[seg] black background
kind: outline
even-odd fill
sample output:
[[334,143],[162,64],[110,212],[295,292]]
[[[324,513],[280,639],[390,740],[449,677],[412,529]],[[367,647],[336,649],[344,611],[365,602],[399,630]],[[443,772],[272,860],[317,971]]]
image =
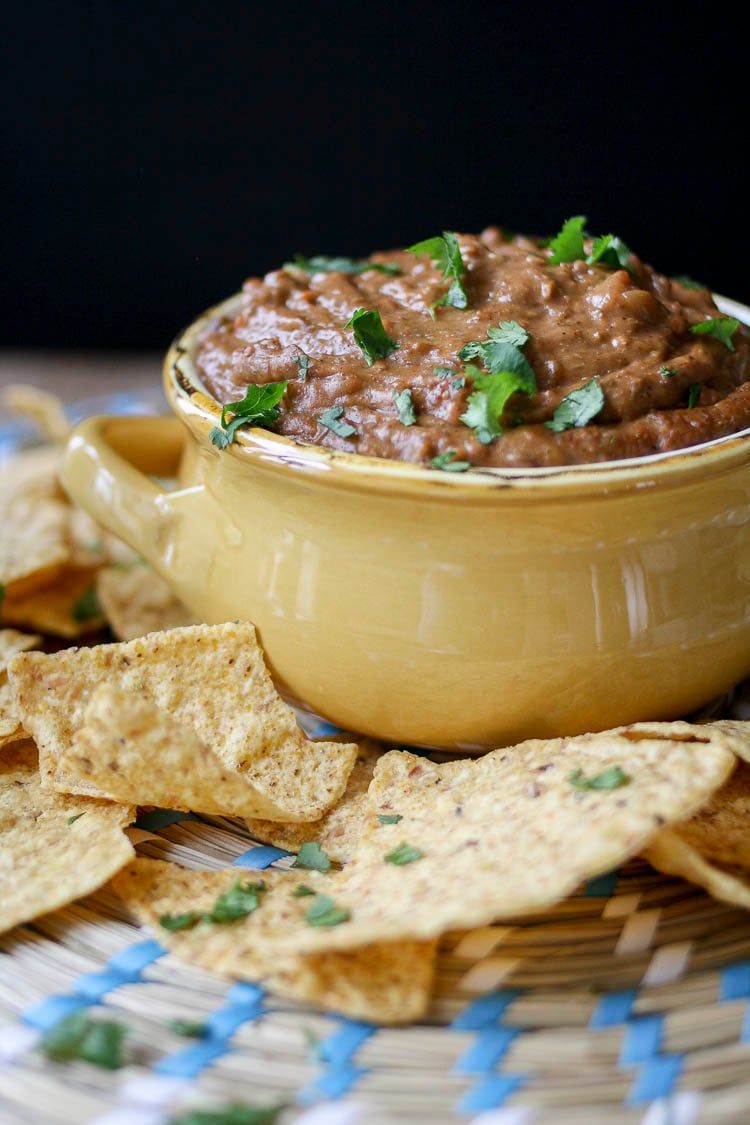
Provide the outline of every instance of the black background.
[[246,275],[265,273],[295,252],[364,255],[450,229],[472,231],[492,222],[527,233],[553,234],[570,214],[585,213],[592,233],[616,233],[645,259],[669,274],[687,272],[720,292],[750,303],[745,166],[748,68],[746,27],[721,8],[668,6],[494,5],[484,13],[467,4],[113,4],[32,2],[5,18],[0,82],[3,145],[4,287],[0,341],[4,346],[162,348],[199,311],[237,289]]

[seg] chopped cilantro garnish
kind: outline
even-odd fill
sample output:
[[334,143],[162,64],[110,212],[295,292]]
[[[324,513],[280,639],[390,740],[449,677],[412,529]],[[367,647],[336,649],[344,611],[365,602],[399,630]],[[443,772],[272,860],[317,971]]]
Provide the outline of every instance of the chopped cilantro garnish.
[[[489,328],[487,332],[488,339],[484,341],[471,341],[462,347],[458,354],[464,362],[478,357],[490,374],[513,373],[518,383],[518,388],[529,394],[535,393],[537,388],[534,370],[519,348],[523,345],[512,344],[501,324],[498,328]],[[530,337],[518,324],[517,329],[525,333],[524,344]]]
[[509,321],[500,321],[497,328],[494,327],[488,328],[487,335],[490,340],[500,343],[510,344],[518,348],[522,348],[527,343],[530,338],[530,333],[515,320]]
[[382,824],[395,824],[399,822],[404,818],[399,814],[378,814],[377,820]]
[[400,420],[404,426],[413,426],[416,422],[416,413],[412,398],[412,392],[408,387],[400,392],[394,392],[394,400],[399,416]]
[[677,370],[666,365],[667,364],[662,364],[659,369],[659,373],[667,377],[671,377],[677,374]]
[[63,1018],[46,1031],[41,1041],[41,1047],[45,1054],[56,1060],[80,1059],[106,1069],[114,1070],[124,1065],[122,1043],[127,1031],[124,1026],[114,1021],[94,1020],[84,1010],[78,1010]]
[[380,313],[377,309],[368,309],[360,308],[354,312],[352,317],[345,327],[352,328],[355,342],[364,355],[369,367],[376,361],[386,357],[399,348],[399,344],[388,336],[382,321]]
[[534,371],[520,349],[530,338],[527,331],[515,321],[508,321],[487,330],[487,340],[469,342],[460,349],[459,356],[464,361],[479,357],[488,374],[469,364],[465,373],[471,377],[476,389],[469,397],[467,410],[461,417],[462,422],[473,429],[478,440],[486,445],[503,432],[500,420],[509,397],[518,392],[533,394],[537,389]]
[[464,310],[468,303],[467,293],[461,280],[466,271],[457,237],[453,232],[445,231],[442,235],[426,239],[412,245],[406,249],[416,255],[427,254],[435,265],[451,283],[447,292],[431,307],[431,311],[440,306],[449,306]]
[[349,438],[357,432],[355,427],[349,423],[341,420],[345,409],[341,406],[336,406],[325,410],[317,420],[322,425],[342,438]]
[[210,913],[203,916],[205,921],[213,923],[228,923],[247,916],[257,909],[260,903],[260,895],[266,890],[266,886],[262,881],[257,883],[244,882],[238,877],[230,888],[217,899]]
[[423,853],[420,849],[410,846],[407,842],[402,842],[399,846],[384,856],[384,861],[399,866],[407,865],[423,857]]
[[607,234],[594,239],[591,252],[585,259],[587,264],[594,264],[598,262],[630,271],[632,257],[631,252],[622,240],[615,235]]
[[401,273],[401,269],[396,263],[379,263],[364,259],[353,259],[349,257],[341,256],[330,257],[319,255],[308,258],[300,254],[295,254],[293,262],[288,264],[310,274],[317,272],[340,272],[355,275],[371,270],[375,270],[388,275],[397,275]]
[[698,404],[701,394],[702,388],[702,384],[693,384],[688,387],[688,399],[687,406],[692,409]]
[[583,259],[585,255],[584,247],[586,216],[578,215],[566,220],[558,234],[551,239],[549,243],[552,252],[548,260],[550,264],[555,265]]
[[301,382],[306,382],[310,361],[310,357],[304,353],[300,353],[300,355],[294,357],[294,361],[298,368],[299,377]]
[[[208,434],[212,443],[217,449],[224,449],[233,442],[237,429],[244,425],[252,425],[271,429],[280,415],[279,405],[288,385],[288,381],[258,385],[248,385],[243,399],[223,406],[221,414],[220,427],[213,427]],[[232,421],[227,420],[229,413],[233,414]]]
[[444,380],[456,375],[459,372],[457,368],[445,366],[437,366],[433,368],[433,373],[437,376],[439,380]]
[[179,931],[193,927],[201,920],[202,916],[200,913],[190,911],[178,914],[171,914],[167,913],[163,914],[159,917],[159,925],[163,928],[169,931]]
[[214,1110],[190,1110],[177,1117],[173,1117],[169,1119],[168,1125],[276,1125],[280,1115],[287,1107],[283,1105],[272,1107],[260,1107],[250,1106],[240,1103],[231,1103]]
[[568,780],[575,788],[584,789],[611,790],[627,784],[631,780],[619,766],[613,766],[590,778],[585,777],[579,767],[570,774]]
[[171,1019],[168,1023],[168,1027],[174,1034],[188,1038],[197,1038],[199,1039],[208,1037],[208,1027],[204,1022],[192,1021],[177,1019]]
[[466,384],[466,376],[460,376],[452,380],[452,385],[455,389],[459,389],[463,388]]
[[603,392],[596,380],[592,379],[582,387],[572,392],[564,397],[554,412],[553,419],[544,423],[546,427],[556,432],[560,432],[570,429],[584,426],[602,411],[605,401]]
[[102,610],[96,590],[94,586],[90,586],[78,598],[74,603],[71,610],[71,615],[74,621],[81,623],[96,619],[102,616]]
[[350,919],[350,912],[345,908],[338,907],[332,898],[324,894],[317,894],[314,902],[304,915],[306,921],[310,926],[332,927],[340,924]]
[[736,351],[732,339],[739,326],[739,320],[732,317],[717,317],[699,323],[690,327],[690,332],[696,334],[704,334],[709,335],[720,341],[731,351]]
[[306,842],[301,845],[299,852],[294,861],[292,866],[312,870],[316,870],[324,873],[329,871],[331,867],[331,863],[329,859],[322,850],[319,843],[315,842]]
[[82,812],[81,813],[75,814],[67,818],[66,824],[69,826],[73,824],[86,813]]
[[299,884],[292,893],[292,897],[296,898],[315,895],[317,893],[305,884]]
[[431,458],[430,463],[431,467],[440,470],[448,472],[463,472],[468,470],[472,467],[470,462],[453,460],[456,454],[456,450],[448,450]]

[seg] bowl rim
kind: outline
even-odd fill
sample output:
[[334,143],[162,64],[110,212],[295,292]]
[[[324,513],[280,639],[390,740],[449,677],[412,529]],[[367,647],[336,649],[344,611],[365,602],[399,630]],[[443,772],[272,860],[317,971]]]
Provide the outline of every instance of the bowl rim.
[[[338,483],[375,488],[417,489],[438,492],[444,496],[448,490],[466,496],[468,492],[510,490],[523,492],[554,489],[555,493],[642,487],[656,483],[674,485],[694,476],[723,471],[750,460],[750,426],[740,431],[686,448],[614,461],[543,467],[477,467],[467,472],[443,472],[422,464],[371,456],[304,443],[259,427],[242,427],[221,455],[283,471],[293,469],[321,477],[333,475]],[[192,358],[198,334],[212,319],[235,312],[243,294],[240,290],[204,311],[175,337],[164,359],[163,378],[167,401],[194,433],[209,442],[208,431],[220,423],[222,405],[209,393],[200,378]],[[715,292],[711,293],[720,310],[750,326],[750,307]]]

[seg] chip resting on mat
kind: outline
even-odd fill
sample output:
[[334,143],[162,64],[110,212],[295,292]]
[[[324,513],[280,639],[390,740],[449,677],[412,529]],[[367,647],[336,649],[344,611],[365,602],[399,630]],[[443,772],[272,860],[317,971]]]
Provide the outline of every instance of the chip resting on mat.
[[9,661],[16,653],[34,648],[41,643],[41,637],[9,629],[0,629],[0,747],[7,743],[24,736],[23,728],[15,713],[12,692],[7,681],[7,666]]
[[436,951],[436,941],[377,944],[362,951],[319,956],[280,957],[263,942],[256,949],[255,934],[263,931],[267,914],[277,923],[289,905],[316,901],[315,889],[325,887],[326,880],[312,871],[189,870],[161,860],[137,859],[114,878],[113,888],[140,921],[152,927],[160,943],[180,958],[235,979],[260,981],[273,993],[286,998],[310,1002],[355,1018],[384,1024],[414,1021],[424,1014],[429,1001]]
[[54,654],[24,653],[11,660],[8,673],[18,715],[38,745],[43,782],[63,791],[97,795],[97,788],[60,770],[58,761],[84,723],[86,707],[95,688],[104,681],[154,703],[178,723],[188,727],[217,755],[226,769],[239,774],[256,793],[255,816],[286,821],[312,821],[322,816],[343,794],[357,754],[356,745],[308,740],[297,724],[295,712],[277,694],[268,672],[252,623],[229,623],[215,626],[201,625],[165,631],[122,643],[64,650]]
[[709,799],[734,768],[733,738],[720,730],[680,722],[633,725],[598,734],[523,743],[476,759],[438,764],[402,751],[391,751],[378,760],[368,795],[370,811],[353,860],[340,872],[328,878],[327,894],[345,916],[334,926],[313,925],[298,902],[297,919],[290,915],[265,935],[278,953],[357,948],[376,940],[427,939],[451,929],[464,929],[545,909],[572,893],[585,880],[608,871],[643,850],[660,827],[685,819]]
[[673,830],[688,844],[706,858],[725,864],[747,867],[750,874],[750,765],[742,761],[724,784],[693,817],[674,826]]
[[678,876],[702,888],[717,900],[750,910],[750,870],[743,866],[725,864],[704,854],[676,830],[664,830],[656,835],[642,855],[657,870],[664,874]]
[[70,779],[95,787],[103,796],[124,804],[155,805],[171,809],[184,809],[202,813],[241,817],[258,804],[258,796],[245,775],[224,767],[218,756],[201,741],[192,729],[181,724],[150,701],[103,682],[95,689],[84,714],[84,724],[60,753],[57,767]]
[[348,863],[353,856],[366,817],[367,801],[367,791],[373,775],[375,764],[384,751],[379,744],[364,739],[358,746],[358,756],[349,778],[346,790],[337,804],[319,820],[310,824],[287,824],[257,819],[248,819],[247,825],[252,835],[257,839],[292,852],[297,852],[305,842],[317,842],[329,859],[337,863]]
[[38,774],[36,748],[29,740],[5,748],[0,756],[0,932],[69,903],[94,891],[133,858],[133,848],[123,830],[135,818],[134,808],[86,798],[64,795],[42,788]]
[[174,595],[165,581],[148,566],[139,561],[128,567],[120,566],[104,567],[97,572],[96,589],[100,605],[117,640],[129,640],[156,631],[162,631],[195,623],[195,619]]

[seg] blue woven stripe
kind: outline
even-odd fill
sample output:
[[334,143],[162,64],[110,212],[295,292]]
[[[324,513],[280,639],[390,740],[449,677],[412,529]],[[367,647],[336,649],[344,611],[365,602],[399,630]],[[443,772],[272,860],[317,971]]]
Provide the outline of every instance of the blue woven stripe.
[[720,978],[720,1000],[724,1002],[744,998],[750,998],[750,962],[746,961],[727,966],[722,970]]
[[740,1036],[740,1042],[746,1042],[750,1041],[750,1004],[746,1009]]
[[317,1048],[320,1059],[329,1064],[326,1070],[318,1076],[298,1093],[297,1099],[300,1104],[309,1104],[324,1098],[333,1099],[343,1096],[367,1073],[367,1069],[356,1067],[352,1060],[361,1045],[377,1031],[376,1027],[370,1024],[339,1017],[339,1027],[319,1043]]
[[28,1010],[22,1013],[20,1018],[23,1022],[40,1030],[46,1031],[62,1019],[73,1012],[90,1006],[90,1001],[84,996],[61,995],[47,998]]
[[472,1113],[493,1109],[502,1106],[510,1096],[526,1083],[526,1075],[521,1074],[493,1075],[488,1076],[481,1082],[466,1092],[458,1102],[456,1108],[459,1112]]
[[206,1039],[195,1045],[160,1060],[154,1066],[154,1071],[160,1074],[190,1078],[195,1077],[214,1061],[229,1052],[230,1046],[225,1039]]
[[270,866],[278,860],[293,854],[282,849],[264,845],[251,848],[233,860],[232,866],[262,870]]
[[586,882],[583,888],[583,895],[589,897],[610,897],[613,895],[617,885],[619,875],[619,871],[615,870],[592,879]]
[[238,984],[229,989],[225,996],[225,1005],[210,1015],[206,1021],[207,1037],[200,1042],[161,1059],[154,1065],[153,1070],[160,1074],[190,1078],[196,1077],[214,1061],[232,1050],[231,1037],[240,1026],[260,1018],[264,1013],[263,1001],[264,995],[262,988],[252,984]]
[[673,1092],[681,1073],[683,1062],[683,1055],[665,1055],[655,1057],[648,1061],[640,1070],[627,1096],[627,1105],[638,1105],[669,1096]]
[[466,1074],[481,1073],[493,1070],[505,1055],[510,1045],[520,1032],[516,1029],[501,1027],[490,1027],[481,1031],[473,1044],[460,1056],[455,1065],[456,1073]]
[[632,1065],[646,1061],[659,1054],[662,1039],[664,1018],[661,1014],[637,1018],[631,1021],[626,1027],[622,1043],[619,1061],[620,1065],[627,1066]]
[[375,1033],[376,1028],[372,1025],[355,1021],[346,1021],[338,1030],[321,1041],[318,1045],[318,1052],[321,1059],[335,1067],[349,1062],[361,1045]]
[[589,1027],[593,1029],[615,1026],[624,1023],[630,1019],[634,1002],[637,996],[636,990],[625,990],[604,995],[599,1001],[589,1021]]
[[495,1024],[520,994],[519,990],[504,990],[482,996],[472,1002],[460,1013],[456,1016],[449,1026],[452,1030],[480,1030]]
[[345,1063],[338,1066],[332,1067],[319,1076],[310,1084],[299,1092],[296,1100],[303,1105],[310,1104],[322,1099],[335,1099],[341,1097],[352,1089],[368,1071]]

